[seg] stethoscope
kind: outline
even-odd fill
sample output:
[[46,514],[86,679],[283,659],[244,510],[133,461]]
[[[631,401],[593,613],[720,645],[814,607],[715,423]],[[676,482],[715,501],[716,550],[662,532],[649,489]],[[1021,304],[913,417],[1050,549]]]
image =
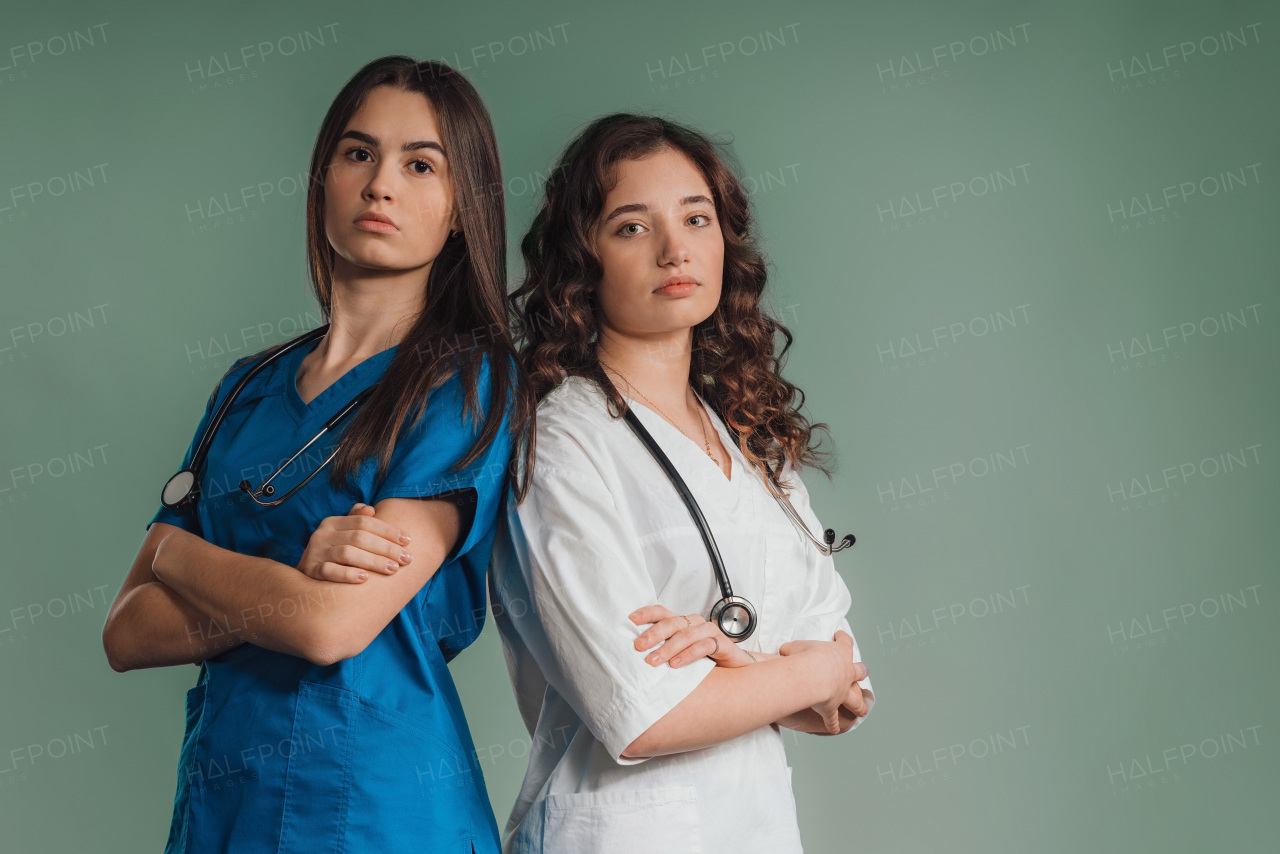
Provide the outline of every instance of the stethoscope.
[[[670,460],[629,407],[624,414],[624,419],[655,459],[673,484],[686,506],[703,540],[723,597],[711,608],[709,621],[717,623],[721,631],[733,641],[738,642],[750,637],[757,625],[756,611],[747,599],[734,595],[724,564],[713,536],[697,502]],[[816,539],[791,505],[788,496],[774,496],[791,520],[818,549],[823,555],[829,555],[855,544],[856,538],[851,534],[846,535],[838,545],[834,545],[836,535],[833,529],[826,529],[824,533],[825,544]]]
[[[205,461],[215,435],[237,396],[256,374],[284,355],[303,345],[322,337],[330,326],[326,324],[290,341],[266,356],[245,373],[215,413],[198,444],[189,466],[179,471],[167,481],[162,491],[162,505],[171,509],[196,500],[198,493],[198,473]],[[325,461],[294,487],[278,498],[272,498],[277,490],[271,482],[298,457],[325,434],[333,429],[370,396],[376,387],[375,383],[359,394],[324,424],[314,436],[266,479],[261,486],[255,489],[247,478],[239,483],[239,488],[260,506],[269,507],[279,505],[303,487],[335,458],[341,447],[341,442]]]

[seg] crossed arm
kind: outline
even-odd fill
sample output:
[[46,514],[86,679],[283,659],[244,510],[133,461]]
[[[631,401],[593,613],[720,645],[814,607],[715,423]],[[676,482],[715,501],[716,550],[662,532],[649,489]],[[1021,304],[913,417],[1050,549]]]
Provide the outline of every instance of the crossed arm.
[[[198,662],[245,642],[297,656],[323,666],[355,655],[364,649],[427,582],[444,561],[460,534],[461,515],[454,501],[439,499],[389,498],[344,517],[329,517],[314,533],[298,566],[241,554],[214,545],[177,526],[153,523],[107,616],[102,636],[110,666],[117,671]],[[404,548],[412,548],[412,559],[403,563],[398,559]]]
[[644,658],[649,666],[681,666],[706,655],[717,665],[690,694],[622,751],[624,758],[631,759],[689,751],[721,743],[768,724],[819,735],[838,735],[851,729],[857,719],[866,716],[875,696],[857,684],[868,676],[865,664],[853,661],[853,638],[840,630],[831,641],[792,641],[782,645],[779,654],[745,652],[699,615],[678,616],[659,604],[641,608],[630,616],[635,624],[653,623],[633,643],[639,653],[663,643]]

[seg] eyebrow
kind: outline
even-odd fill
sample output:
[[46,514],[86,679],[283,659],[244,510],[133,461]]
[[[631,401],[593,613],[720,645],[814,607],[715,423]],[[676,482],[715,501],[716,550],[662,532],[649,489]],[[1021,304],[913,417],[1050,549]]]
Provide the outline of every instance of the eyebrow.
[[[427,149],[437,150],[442,156],[446,156],[443,148],[439,142],[432,140],[420,140],[405,143],[401,150],[406,152]],[[349,130],[340,137],[339,141],[349,138],[364,142],[375,147],[380,147],[381,143],[376,137],[361,131]]]
[[[648,206],[642,203],[632,203],[617,207],[603,220],[602,225],[606,225],[615,218],[623,214],[633,212],[646,212],[650,210]],[[694,204],[713,204],[712,200],[701,193],[684,197],[680,201],[680,206],[686,206]]]

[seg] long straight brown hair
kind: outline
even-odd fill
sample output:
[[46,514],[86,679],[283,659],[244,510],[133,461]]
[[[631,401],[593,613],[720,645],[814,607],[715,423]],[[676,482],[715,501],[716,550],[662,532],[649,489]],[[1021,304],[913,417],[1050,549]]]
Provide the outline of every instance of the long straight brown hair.
[[509,409],[512,435],[520,435],[533,409],[517,363],[510,330],[506,284],[506,239],[502,173],[491,119],[477,91],[464,76],[445,64],[395,55],[376,59],[358,70],[335,97],[318,131],[310,163],[306,218],[306,253],[313,291],[327,322],[331,317],[335,251],[325,233],[325,176],[342,133],[371,90],[384,85],[422,94],[434,106],[452,181],[460,230],[448,238],[426,279],[424,307],[401,342],[378,387],[353,418],[329,473],[332,485],[340,489],[367,458],[378,455],[378,479],[385,476],[402,423],[415,408],[414,425],[426,410],[428,393],[459,370],[465,394],[464,413],[477,422],[480,416],[477,382],[483,358],[489,356],[491,396],[484,428],[476,442],[449,471],[457,472],[476,460],[495,438]]

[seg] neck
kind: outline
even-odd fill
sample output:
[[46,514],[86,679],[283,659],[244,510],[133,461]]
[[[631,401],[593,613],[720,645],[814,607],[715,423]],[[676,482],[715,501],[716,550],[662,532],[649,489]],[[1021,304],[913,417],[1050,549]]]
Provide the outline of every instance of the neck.
[[597,349],[602,366],[620,390],[646,398],[675,418],[680,411],[697,417],[698,406],[689,381],[691,361],[692,328],[648,336],[630,335],[602,325],[598,338]]
[[425,287],[425,270],[387,272],[358,268],[337,255],[333,279],[329,329],[315,349],[321,365],[328,366],[362,361],[400,343],[422,310]]

